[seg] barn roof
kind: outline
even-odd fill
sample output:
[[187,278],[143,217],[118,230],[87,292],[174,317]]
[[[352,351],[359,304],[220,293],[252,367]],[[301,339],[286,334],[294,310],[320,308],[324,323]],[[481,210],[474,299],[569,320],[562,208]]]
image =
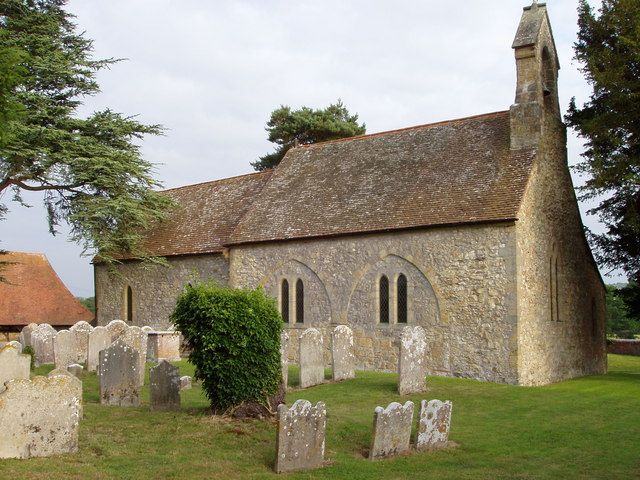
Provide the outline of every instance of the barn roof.
[[288,152],[248,211],[242,218],[227,242],[228,245],[256,242],[315,237],[453,224],[515,220],[520,206],[535,154],[533,150],[510,150],[509,112],[505,111],[294,148]]
[[81,304],[66,287],[54,271],[44,254],[36,253],[9,252],[0,256],[0,262],[11,262],[2,269],[1,274],[8,281],[0,284],[0,325],[22,326],[31,323],[48,323],[54,326],[70,326],[81,320],[91,321],[94,315]]

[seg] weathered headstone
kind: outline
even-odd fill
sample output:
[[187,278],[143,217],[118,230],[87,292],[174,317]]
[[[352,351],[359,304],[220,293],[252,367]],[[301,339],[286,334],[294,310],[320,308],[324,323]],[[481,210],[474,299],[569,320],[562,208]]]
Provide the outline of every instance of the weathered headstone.
[[334,381],[350,379],[355,378],[355,371],[354,366],[355,360],[354,351],[353,331],[347,325],[340,325],[335,327],[332,333],[332,377]]
[[70,328],[70,331],[75,332],[76,336],[77,346],[77,351],[78,357],[76,361],[83,364],[87,362],[88,351],[88,347],[89,335],[93,328],[88,322],[84,321],[79,321]]
[[54,339],[54,361],[56,368],[66,369],[68,365],[76,363],[78,355],[78,342],[76,332],[68,330],[63,330],[58,332]]
[[111,342],[115,342],[129,327],[125,321],[119,319],[115,319],[108,323],[106,327],[110,334],[111,338]]
[[398,390],[401,395],[405,395],[422,392],[426,387],[426,334],[424,328],[419,326],[407,326],[403,328],[400,339],[399,358],[399,379]]
[[169,410],[180,410],[180,391],[181,381],[178,367],[174,366],[166,360],[162,360],[159,364],[150,369],[150,403],[152,409]]
[[99,352],[107,348],[111,345],[111,336],[106,327],[98,326],[91,331],[89,335],[86,368],[88,372],[96,371],[99,360]]
[[9,344],[0,349],[0,391],[4,391],[4,383],[13,379],[29,379],[30,375],[30,364],[31,360],[29,355],[24,354],[14,346]]
[[290,336],[284,329],[281,333],[281,338],[280,353],[281,359],[282,381],[283,385],[286,391],[288,384],[288,352]]
[[122,334],[120,338],[124,343],[137,350],[139,361],[138,369],[139,379],[139,384],[144,386],[145,370],[147,355],[147,333],[137,326],[131,326]]
[[309,328],[300,336],[299,343],[300,381],[300,387],[303,388],[323,383],[324,379],[323,342],[321,333],[316,328]]
[[32,346],[31,340],[31,336],[33,331],[38,325],[34,323],[30,323],[21,330],[20,337],[20,342],[24,347],[31,346]]
[[44,323],[46,324],[40,324],[32,331],[31,338],[32,346],[34,350],[36,362],[38,365],[54,363],[54,338],[56,335],[56,330],[51,325]]
[[153,331],[148,333],[148,361],[158,362],[162,360],[173,361],[178,361],[181,359],[180,354],[180,333],[173,331]]
[[369,454],[369,458],[373,460],[403,453],[410,449],[410,440],[414,407],[413,402],[408,401],[403,405],[394,401],[384,409],[380,406],[376,407],[374,414],[374,430],[371,448]]
[[0,437],[0,458],[19,458],[42,457],[59,454],[76,452],[78,448],[78,438],[79,422],[82,415],[82,383],[72,376],[53,376],[51,377],[36,377],[32,380],[11,380],[6,383],[6,390],[0,394],[0,423],[2,430]]
[[138,351],[118,339],[112,346],[99,352],[99,367],[100,403],[106,405],[129,406],[140,406],[139,355]]
[[84,370],[83,366],[79,364],[72,364],[67,366],[67,371],[73,375],[78,378],[80,378],[83,376]]
[[20,352],[24,351],[23,350],[23,345],[19,342],[14,340],[9,342],[6,344],[12,346],[15,348]]
[[323,466],[325,447],[326,415],[326,408],[324,402],[318,402],[314,407],[308,400],[298,400],[289,408],[283,404],[278,405],[278,422],[275,469],[277,473],[318,468]]
[[180,389],[183,390],[187,390],[192,388],[192,377],[190,376],[184,376],[180,377]]
[[452,401],[431,400],[431,401],[422,400],[418,422],[416,445],[416,450],[428,450],[442,448],[447,446],[451,421],[452,407]]

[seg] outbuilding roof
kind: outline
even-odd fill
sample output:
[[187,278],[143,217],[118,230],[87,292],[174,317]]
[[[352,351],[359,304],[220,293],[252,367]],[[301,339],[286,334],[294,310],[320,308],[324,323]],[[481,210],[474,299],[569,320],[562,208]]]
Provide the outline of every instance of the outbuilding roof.
[[0,325],[7,326],[23,326],[32,323],[47,323],[54,326],[71,326],[81,320],[90,321],[94,318],[93,314],[82,305],[78,301],[66,287],[55,272],[44,254],[35,253],[9,252],[0,256],[0,262],[8,262],[1,271],[1,275],[7,279],[5,283],[0,282]]
[[455,224],[515,220],[519,209],[535,155],[532,149],[510,150],[509,112],[505,111],[311,145],[290,150],[240,221],[227,241],[227,245],[402,229]]

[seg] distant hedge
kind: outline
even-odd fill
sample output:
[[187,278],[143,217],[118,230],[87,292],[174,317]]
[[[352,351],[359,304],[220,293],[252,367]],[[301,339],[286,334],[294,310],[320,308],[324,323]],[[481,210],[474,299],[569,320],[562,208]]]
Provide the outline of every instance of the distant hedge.
[[277,393],[281,382],[280,347],[280,337],[282,322],[274,301],[261,290],[243,290],[221,287],[211,283],[188,285],[178,299],[171,319],[192,349],[188,359],[195,367],[195,377],[202,381],[203,388],[215,411],[223,412],[248,402],[256,402],[270,409],[269,398]]

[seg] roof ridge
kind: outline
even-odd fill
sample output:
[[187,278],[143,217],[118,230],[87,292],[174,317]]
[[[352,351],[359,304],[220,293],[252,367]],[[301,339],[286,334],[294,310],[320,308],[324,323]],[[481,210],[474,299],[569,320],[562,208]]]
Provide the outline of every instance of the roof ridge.
[[465,121],[477,119],[485,117],[491,117],[509,113],[509,110],[501,110],[503,111],[498,111],[447,120],[396,129],[349,137],[302,145],[293,148],[311,148],[324,145],[363,139],[380,136],[388,135],[407,131],[432,128],[445,125],[460,123]]
[[267,174],[271,174],[273,170],[264,170],[266,171],[253,172],[230,177],[227,177],[219,179],[205,181],[192,184],[184,185],[163,190],[159,192],[167,192],[172,191],[205,185],[226,182],[234,181],[238,179],[250,176],[254,176]]

